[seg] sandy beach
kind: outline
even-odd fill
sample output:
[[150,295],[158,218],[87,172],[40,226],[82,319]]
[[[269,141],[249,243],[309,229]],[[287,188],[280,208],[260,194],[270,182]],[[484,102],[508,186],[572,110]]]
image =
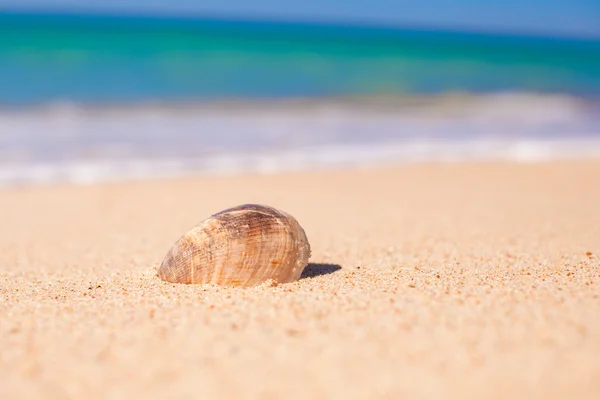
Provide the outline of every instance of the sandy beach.
[[[236,399],[598,399],[600,390],[600,161],[555,162],[535,164],[436,164],[264,175],[205,177],[97,184],[88,186],[58,185],[1,189],[0,196],[0,399],[163,399],[167,398]],[[168,284],[155,277],[156,268],[176,239],[197,222],[218,211],[243,203],[265,203],[293,214],[304,228],[312,247],[311,262],[298,282],[244,289]]]

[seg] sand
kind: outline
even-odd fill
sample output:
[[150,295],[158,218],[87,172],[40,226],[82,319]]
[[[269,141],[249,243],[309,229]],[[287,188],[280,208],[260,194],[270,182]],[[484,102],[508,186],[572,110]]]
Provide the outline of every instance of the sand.
[[[360,170],[290,173],[266,176],[204,177],[73,186],[65,185],[3,189],[0,193],[0,399],[129,399],[134,398],[359,399],[598,399],[600,394],[600,160],[538,164],[453,164],[409,165]],[[193,224],[224,208],[248,202],[269,204],[292,213],[305,229],[312,246],[312,263],[298,282],[243,289],[167,284],[155,277],[155,270],[172,243]]]

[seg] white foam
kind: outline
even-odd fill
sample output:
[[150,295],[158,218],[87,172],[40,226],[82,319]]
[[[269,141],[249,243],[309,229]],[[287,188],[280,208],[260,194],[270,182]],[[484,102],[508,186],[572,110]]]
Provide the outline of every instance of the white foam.
[[42,184],[56,182],[66,182],[76,184],[87,184],[109,181],[174,177],[187,175],[257,173],[265,174],[288,171],[310,170],[338,167],[355,167],[402,163],[431,162],[489,161],[537,162],[558,159],[589,157],[600,158],[600,138],[576,139],[559,139],[548,141],[529,140],[493,139],[464,140],[459,142],[452,140],[425,141],[415,140],[408,142],[371,145],[336,145],[313,147],[277,152],[257,152],[213,155],[201,158],[155,159],[145,159],[117,161],[83,161],[56,163],[36,163],[16,165],[0,165],[0,186],[9,186],[17,184]]
[[235,107],[212,104],[171,106],[155,105],[115,108],[91,108],[68,103],[39,109],[0,111],[0,185],[64,182],[84,184],[110,180],[170,177],[191,174],[271,173],[281,171],[405,162],[483,160],[509,160],[519,162],[532,162],[569,157],[600,157],[600,116],[578,100],[561,97],[536,96],[525,94],[503,94],[452,101],[435,99],[426,107],[385,105],[381,107],[370,104],[358,106],[350,103],[268,104],[247,104]]

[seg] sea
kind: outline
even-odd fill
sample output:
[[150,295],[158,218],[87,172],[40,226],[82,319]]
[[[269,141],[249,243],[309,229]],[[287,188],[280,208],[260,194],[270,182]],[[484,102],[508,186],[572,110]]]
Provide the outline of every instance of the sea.
[[547,37],[411,28],[216,18],[96,14],[10,12],[0,12],[0,186],[65,182],[83,184],[107,181],[205,174],[267,173],[284,171],[400,163],[505,160],[529,162],[562,158],[600,157],[600,38]]

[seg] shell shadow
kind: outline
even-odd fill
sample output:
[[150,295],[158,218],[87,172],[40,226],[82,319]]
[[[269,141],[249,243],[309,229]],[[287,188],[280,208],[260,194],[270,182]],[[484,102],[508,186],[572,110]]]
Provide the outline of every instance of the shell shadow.
[[300,279],[311,278],[323,275],[331,274],[343,268],[339,265],[335,264],[309,263],[305,268],[302,273]]

